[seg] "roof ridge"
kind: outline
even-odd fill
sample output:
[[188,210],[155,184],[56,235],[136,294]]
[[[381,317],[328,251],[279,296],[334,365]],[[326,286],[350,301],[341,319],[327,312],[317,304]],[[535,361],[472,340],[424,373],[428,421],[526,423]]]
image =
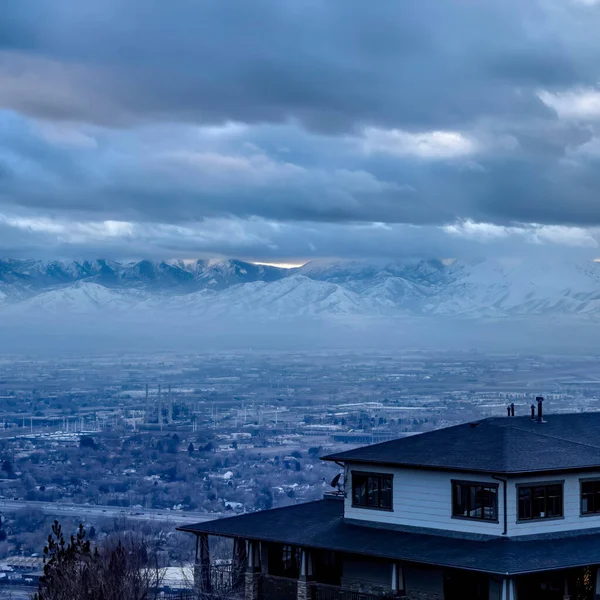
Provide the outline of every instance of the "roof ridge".
[[592,444],[588,444],[584,442],[558,437],[555,435],[549,435],[548,433],[544,433],[523,428],[524,427],[518,427],[514,425],[509,426],[504,428],[508,430],[512,429],[551,439],[580,446],[584,446],[588,448],[592,448],[600,452],[600,447]]

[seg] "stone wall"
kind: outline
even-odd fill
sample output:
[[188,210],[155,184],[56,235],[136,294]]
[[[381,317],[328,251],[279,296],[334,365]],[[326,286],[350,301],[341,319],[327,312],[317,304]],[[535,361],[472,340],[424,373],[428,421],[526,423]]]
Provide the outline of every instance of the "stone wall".
[[380,595],[387,595],[391,594],[391,585],[386,585],[382,583],[367,581],[361,581],[354,579],[346,578],[342,578],[341,587],[344,589],[367,594]]
[[311,600],[312,596],[312,590],[313,582],[307,581],[299,580],[297,584],[297,600]]
[[[379,595],[388,597],[391,596],[391,586],[387,586],[382,584],[378,584],[373,582],[359,581],[351,579],[342,580],[342,588],[356,592],[367,594]],[[444,600],[444,593],[429,591],[407,590],[405,595],[401,597],[405,600]],[[304,600],[306,599],[298,597],[298,600]]]
[[259,581],[261,576],[261,572],[249,571],[245,571],[245,577],[244,596],[245,600],[257,600],[259,596]]

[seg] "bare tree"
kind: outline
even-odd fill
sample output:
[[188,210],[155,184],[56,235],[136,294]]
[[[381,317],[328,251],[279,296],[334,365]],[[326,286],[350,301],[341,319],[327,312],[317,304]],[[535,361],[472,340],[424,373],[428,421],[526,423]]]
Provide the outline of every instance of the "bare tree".
[[111,539],[99,546],[92,547],[81,524],[77,534],[71,537],[69,543],[65,540],[60,524],[55,520],[47,545],[44,549],[44,574],[33,600],[149,600],[156,596],[161,585],[164,571],[159,564],[157,553],[149,550],[148,544],[139,536],[120,537]]

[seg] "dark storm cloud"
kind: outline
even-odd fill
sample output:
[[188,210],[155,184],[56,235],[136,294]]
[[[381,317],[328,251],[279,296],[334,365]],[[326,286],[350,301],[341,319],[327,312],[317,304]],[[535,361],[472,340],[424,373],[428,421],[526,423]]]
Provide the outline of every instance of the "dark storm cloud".
[[[503,236],[530,243],[594,241],[579,229],[600,225],[600,148],[599,49],[600,7],[569,0],[378,0],[376,6],[363,0],[253,0],[208,1],[116,0],[5,0],[0,25],[0,138],[0,223],[4,229],[3,252],[37,242],[49,252],[89,251],[130,255],[140,252],[216,252],[259,257],[370,254],[377,252],[444,254],[472,251],[481,235]],[[463,223],[488,223],[501,229],[471,232]],[[576,228],[551,230],[548,236],[531,233],[538,225]],[[369,229],[372,223],[389,224],[391,229]],[[208,235],[205,223],[222,229]],[[189,238],[177,229],[190,227]],[[104,221],[123,223],[115,229]]]
[[[351,129],[361,123],[420,128],[447,127],[487,114],[540,114],[546,110],[536,97],[515,93],[514,84],[543,87],[596,81],[596,72],[582,68],[574,41],[541,24],[547,17],[537,3],[521,0],[474,2],[466,0],[426,0],[419,2],[378,1],[376,7],[362,0],[303,1],[290,3],[273,0],[229,0],[225,2],[184,0],[174,3],[152,0],[78,2],[74,0],[10,0],[4,9],[0,43],[9,52],[25,50],[27,55],[12,58],[44,88],[57,81],[81,97],[62,107],[50,94],[32,101],[22,89],[23,82],[7,82],[0,98],[8,106],[46,117],[122,123],[124,119],[181,119],[208,122],[235,120],[246,122],[273,122],[296,118],[311,127],[327,130]],[[101,88],[106,102],[90,102],[88,86]],[[57,62],[56,67],[35,63],[38,58]]]

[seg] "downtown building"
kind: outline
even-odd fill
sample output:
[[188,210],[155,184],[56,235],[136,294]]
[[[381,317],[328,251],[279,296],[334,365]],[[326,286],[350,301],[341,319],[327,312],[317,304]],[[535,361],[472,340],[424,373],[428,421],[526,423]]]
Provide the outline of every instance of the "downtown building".
[[322,459],[338,463],[344,472],[344,489],[319,501],[232,517],[180,528],[197,536],[197,577],[200,588],[209,594],[213,585],[208,536],[222,536],[234,539],[234,586],[246,600],[374,600],[381,597],[398,596],[413,600],[600,600],[600,413],[561,414],[542,418],[541,401],[536,415],[487,419],[331,455]]

